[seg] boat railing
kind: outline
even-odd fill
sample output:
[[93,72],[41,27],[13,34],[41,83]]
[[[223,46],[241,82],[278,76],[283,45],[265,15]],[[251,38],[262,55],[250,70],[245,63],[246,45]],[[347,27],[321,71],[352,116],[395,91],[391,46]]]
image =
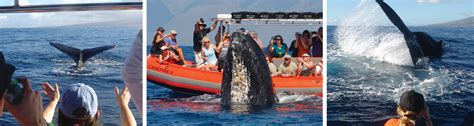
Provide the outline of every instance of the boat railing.
[[141,10],[142,8],[142,2],[119,2],[97,3],[88,3],[66,4],[53,4],[31,5],[20,5],[19,0],[15,0],[13,5],[9,6],[0,6],[0,13],[27,13],[48,12],[73,11],[97,11],[118,10]]

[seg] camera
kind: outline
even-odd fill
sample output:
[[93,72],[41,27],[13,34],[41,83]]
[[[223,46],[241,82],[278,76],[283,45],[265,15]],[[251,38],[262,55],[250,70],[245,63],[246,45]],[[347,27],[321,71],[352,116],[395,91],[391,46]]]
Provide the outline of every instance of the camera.
[[22,84],[19,83],[24,83],[27,81],[26,77],[18,77],[14,80],[11,80],[12,76],[16,69],[16,67],[12,65],[5,62],[5,58],[2,52],[0,50],[0,95],[2,98],[4,93],[7,98],[7,99],[10,103],[17,104],[21,101],[22,97],[23,89],[24,88]]

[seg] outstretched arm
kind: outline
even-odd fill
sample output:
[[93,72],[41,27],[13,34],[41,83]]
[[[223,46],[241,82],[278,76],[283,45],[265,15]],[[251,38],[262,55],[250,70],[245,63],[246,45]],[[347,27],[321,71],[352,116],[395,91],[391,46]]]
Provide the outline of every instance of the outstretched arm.
[[136,121],[129,107],[128,106],[131,96],[129,91],[127,87],[125,86],[121,93],[118,88],[116,86],[114,91],[117,103],[119,105],[120,111],[121,125],[126,126],[137,126]]
[[407,27],[402,20],[392,8],[382,0],[376,0],[376,1],[380,6],[386,15],[395,26],[404,34],[411,34],[411,32]]

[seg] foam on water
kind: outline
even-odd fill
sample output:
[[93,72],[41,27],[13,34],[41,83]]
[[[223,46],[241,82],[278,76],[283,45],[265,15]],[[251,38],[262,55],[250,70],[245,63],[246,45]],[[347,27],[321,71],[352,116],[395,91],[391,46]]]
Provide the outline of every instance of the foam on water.
[[377,27],[377,23],[381,21],[387,21],[387,17],[379,14],[383,13],[378,5],[371,1],[370,2],[362,1],[359,5],[353,12],[355,12],[345,17],[340,23],[338,28],[336,29],[335,36],[337,42],[340,47],[344,52],[359,55],[365,56],[376,60],[383,61],[394,64],[408,66],[414,66],[411,59],[408,49],[403,36],[400,31],[387,31],[383,28]]

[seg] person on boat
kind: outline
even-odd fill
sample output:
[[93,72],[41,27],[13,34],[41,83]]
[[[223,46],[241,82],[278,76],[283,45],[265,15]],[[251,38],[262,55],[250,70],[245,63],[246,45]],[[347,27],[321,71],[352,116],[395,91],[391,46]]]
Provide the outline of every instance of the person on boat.
[[299,41],[297,41],[295,45],[296,46],[294,47],[298,49],[297,56],[297,57],[301,57],[305,54],[309,54],[310,53],[311,41],[310,43],[311,36],[310,32],[308,30],[304,30],[302,34],[302,37],[301,35]]
[[282,36],[278,35],[276,35],[271,41],[269,45],[269,51],[273,58],[274,57],[280,58],[286,55],[288,51],[288,47],[284,42]]
[[262,41],[258,38],[258,33],[257,32],[252,30],[252,31],[249,32],[249,33],[252,37],[254,41],[258,44],[261,49],[263,49],[263,45]]
[[293,57],[297,57],[298,49],[297,50],[296,45],[300,40],[301,42],[301,34],[300,32],[296,32],[295,35],[295,40],[292,41],[290,46],[289,48],[289,52],[291,52],[291,56]]
[[400,100],[396,111],[399,116],[399,118],[393,118],[388,120],[385,124],[385,126],[414,126],[417,124],[415,124],[417,119],[424,119],[426,126],[431,126],[433,125],[430,119],[429,110],[429,109],[425,102],[424,97],[423,95],[412,90],[404,92],[403,92],[400,98]]
[[[64,92],[62,96],[58,114],[58,125],[61,126],[81,125],[94,126],[98,126],[102,125],[101,118],[101,112],[98,106],[98,99],[94,89],[89,86],[79,83],[81,84],[73,84]],[[44,82],[42,86],[46,96],[51,100],[43,113],[44,119],[49,125],[53,124],[52,122],[55,108],[60,99],[60,94],[58,84],[55,84],[54,89],[48,82]],[[122,93],[116,93],[116,99],[119,106],[121,110],[120,111],[121,124],[124,125],[136,126],[136,121],[128,106],[128,103],[130,99],[130,95],[126,86]],[[116,92],[118,92],[117,86],[115,87]]]
[[322,76],[323,70],[323,62],[321,59],[317,65],[316,63],[315,69],[313,70],[315,70],[314,74],[316,74],[313,76]]
[[[33,126],[46,125],[46,122],[43,117],[42,97],[40,92],[33,90],[29,81],[26,77],[16,77],[15,81],[12,81],[12,76],[17,68],[14,65],[6,63],[6,61],[2,51],[0,51],[0,111],[0,116],[2,116],[5,109],[8,110],[19,123],[19,124],[27,126]],[[16,84],[21,84],[23,87],[21,100],[17,103],[12,103],[6,98],[7,86],[12,84],[12,82],[19,82]]]
[[209,71],[215,66],[216,66],[218,61],[216,56],[215,53],[216,47],[210,43],[210,39],[207,36],[202,39],[203,46],[202,50],[201,55],[204,61],[203,63],[198,65],[197,68]]
[[193,34],[193,43],[194,55],[196,63],[197,64],[202,64],[203,60],[202,56],[201,58],[202,44],[202,39],[209,33],[216,28],[217,23],[217,19],[211,27],[207,28],[205,27],[208,26],[204,23],[204,19],[203,18],[199,18],[201,19],[197,20]]
[[169,48],[169,50],[175,52],[173,53],[178,54],[178,55],[182,62],[186,61],[184,56],[183,53],[182,49],[178,46],[178,41],[177,43],[176,36],[178,35],[176,31],[177,30],[171,30],[170,32],[170,36],[164,39],[164,42],[166,42],[166,44]]
[[278,76],[278,72],[276,67],[273,63],[273,58],[267,55],[266,54],[265,58],[267,62],[267,63],[269,66],[269,67],[271,74],[272,78],[274,76]]
[[322,27],[320,27],[319,26],[318,31],[315,35],[314,33],[313,36],[311,40],[312,40],[312,56],[315,57],[322,57],[323,55],[323,36],[322,36],[323,34]]
[[168,49],[170,48],[166,46],[162,46],[161,48],[162,52],[163,53],[159,55],[159,60],[157,60],[161,63],[165,62],[165,61],[170,63],[174,63],[180,65],[184,65],[184,61],[183,61],[173,52]]
[[225,36],[224,32],[226,27],[225,26],[221,24],[221,25],[220,29],[219,27],[217,33],[214,38],[214,39],[216,43],[215,45],[219,45],[221,41],[222,42],[223,41],[221,37],[225,37]]
[[297,65],[297,76],[313,76],[315,74],[315,70],[314,70],[316,66],[316,64],[315,64],[311,61],[310,56],[309,54],[302,54],[303,58],[298,58],[297,61],[298,62]]
[[220,44],[218,45],[216,50],[217,50],[219,56],[218,57],[218,71],[220,71],[224,68],[225,58],[231,42],[231,38],[230,34],[226,33],[225,35],[224,33],[224,38],[222,42],[218,43]]
[[284,58],[284,61],[278,68],[279,75],[283,77],[289,77],[294,76],[296,75],[297,65],[291,60],[291,56],[290,55],[286,55],[282,58]]
[[164,35],[165,29],[162,27],[158,27],[156,31],[156,33],[153,39],[152,43],[152,47],[150,51],[150,55],[153,56],[157,56],[161,54],[161,47],[165,45],[165,41],[164,43],[163,39],[168,37],[168,35]]

